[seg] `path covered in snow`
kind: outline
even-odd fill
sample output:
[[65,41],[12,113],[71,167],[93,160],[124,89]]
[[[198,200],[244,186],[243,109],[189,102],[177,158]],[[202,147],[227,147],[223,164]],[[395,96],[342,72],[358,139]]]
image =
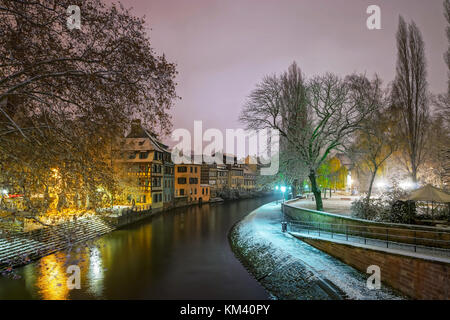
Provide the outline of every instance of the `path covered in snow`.
[[277,298],[284,299],[399,299],[403,297],[384,285],[380,290],[369,290],[366,283],[368,275],[364,274],[333,257],[301,241],[286,233],[281,233],[281,209],[279,204],[269,203],[251,213],[234,228],[231,234],[231,241],[238,256],[251,273]]

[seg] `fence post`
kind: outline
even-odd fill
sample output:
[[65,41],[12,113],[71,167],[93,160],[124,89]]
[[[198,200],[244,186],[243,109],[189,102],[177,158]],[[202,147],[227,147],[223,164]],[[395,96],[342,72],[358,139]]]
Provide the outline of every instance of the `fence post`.
[[346,225],[346,241],[348,241],[348,225]]
[[414,252],[417,252],[417,241],[416,230],[414,230]]
[[387,247],[388,249],[389,239],[389,235],[387,227],[386,229],[386,239],[387,245],[386,243]]

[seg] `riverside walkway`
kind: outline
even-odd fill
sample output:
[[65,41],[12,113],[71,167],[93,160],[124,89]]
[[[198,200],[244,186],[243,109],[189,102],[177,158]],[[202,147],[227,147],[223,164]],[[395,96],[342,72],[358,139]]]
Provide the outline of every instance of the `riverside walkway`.
[[450,285],[449,277],[450,267],[450,231],[446,228],[438,228],[423,226],[377,222],[347,217],[342,215],[308,209],[287,202],[283,205],[284,219],[288,224],[282,226],[288,233],[301,241],[335,257],[362,272],[374,267],[380,271],[382,282],[410,297],[416,299],[449,299]]
[[285,217],[289,232],[305,236],[318,237],[326,240],[347,242],[357,245],[364,245],[395,250],[400,253],[415,254],[421,254],[425,256],[450,259],[450,241],[449,239],[450,229],[446,228],[438,228],[416,225],[409,225],[389,223],[382,223],[358,219],[350,217],[350,206],[351,200],[346,199],[342,200],[338,197],[324,202],[324,211],[316,211],[314,201],[304,199],[292,200],[285,203],[287,210],[291,208],[297,208],[305,213],[302,218],[296,219],[291,219],[288,213]]
[[405,297],[385,286],[378,290],[372,290],[367,287],[367,279],[368,275],[319,250],[287,233],[281,231],[282,212],[280,204],[273,202],[256,209],[236,226],[231,235],[232,243],[241,253],[240,259],[247,268],[261,283],[266,289],[279,299],[348,299],[381,300],[401,299]]
[[[375,247],[376,248],[385,248],[393,250],[399,253],[409,254],[413,253],[424,257],[446,258],[450,264],[450,249],[441,248],[428,246],[424,246],[398,242],[390,240],[376,239],[366,237],[363,231],[361,235],[337,233],[330,231],[329,225],[325,224],[318,224],[312,225],[308,223],[297,223],[294,221],[288,221],[288,231],[293,234],[301,236],[315,237],[327,240],[345,242],[343,243],[357,244]],[[328,228],[324,230],[325,226]]]

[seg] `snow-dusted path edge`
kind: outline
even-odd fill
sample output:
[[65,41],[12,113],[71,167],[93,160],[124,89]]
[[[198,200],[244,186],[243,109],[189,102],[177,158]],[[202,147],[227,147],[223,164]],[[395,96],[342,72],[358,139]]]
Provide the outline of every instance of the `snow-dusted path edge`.
[[400,299],[405,298],[384,285],[380,290],[369,290],[366,286],[366,280],[368,276],[349,266],[337,259],[281,231],[281,209],[279,204],[269,203],[252,212],[230,230],[230,244],[236,256],[252,275],[261,283],[274,299],[299,299],[312,300],[335,299],[361,299],[380,300]]

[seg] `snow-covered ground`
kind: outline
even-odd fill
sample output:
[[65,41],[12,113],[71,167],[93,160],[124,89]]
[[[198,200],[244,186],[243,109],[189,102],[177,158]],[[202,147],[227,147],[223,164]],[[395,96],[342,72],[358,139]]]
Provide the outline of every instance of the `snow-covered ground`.
[[281,231],[281,209],[279,204],[270,203],[252,212],[231,231],[231,240],[233,248],[242,262],[249,270],[275,298],[282,299],[400,299],[403,297],[383,285],[380,290],[368,290],[366,283],[368,275],[364,274],[333,257]]
[[[357,197],[354,196],[350,197],[340,196],[338,197],[333,197],[330,199],[323,199],[324,212],[332,213],[347,216],[351,216],[351,204]],[[316,210],[316,203],[310,198],[308,199],[302,199],[288,203],[293,206],[300,207],[308,209]]]

